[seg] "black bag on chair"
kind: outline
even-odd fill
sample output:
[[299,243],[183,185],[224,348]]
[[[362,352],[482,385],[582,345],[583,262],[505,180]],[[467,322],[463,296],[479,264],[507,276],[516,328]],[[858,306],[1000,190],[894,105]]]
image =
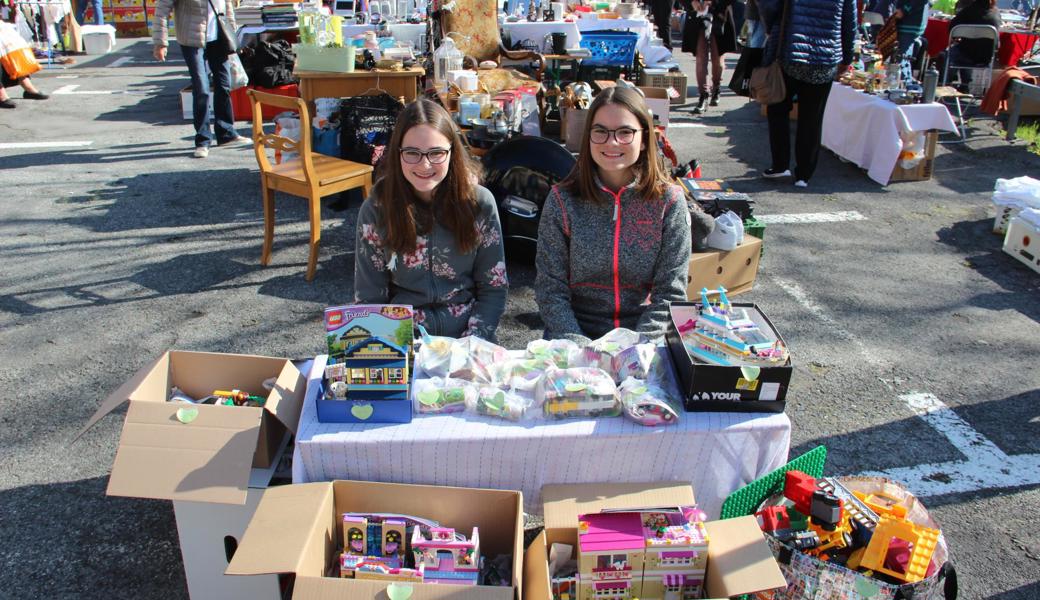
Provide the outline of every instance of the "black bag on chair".
[[756,67],[760,65],[764,52],[764,48],[754,48],[744,47],[736,65],[730,82],[728,86],[737,96],[750,97],[750,78],[752,70]]

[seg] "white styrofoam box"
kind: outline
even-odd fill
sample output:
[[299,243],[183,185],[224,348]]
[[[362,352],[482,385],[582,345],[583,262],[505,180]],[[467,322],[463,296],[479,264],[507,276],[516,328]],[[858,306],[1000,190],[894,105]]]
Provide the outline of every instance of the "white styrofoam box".
[[1003,246],[1003,250],[1008,254],[1027,265],[1035,272],[1040,273],[1040,227],[1020,216],[1013,217],[1008,226]]
[[1021,207],[1009,205],[1004,206],[996,205],[997,213],[994,219],[993,232],[997,234],[1006,234],[1008,226],[1012,218],[1016,216],[1021,209]]
[[88,55],[100,55],[109,53],[115,45],[116,41],[116,29],[111,25],[106,24],[104,25],[85,25],[81,26],[81,34],[83,42],[84,50]]
[[184,501],[174,501],[173,505],[189,595],[194,600],[213,598],[224,600],[280,600],[281,594],[277,575],[229,576],[224,573],[249,523],[285,452],[289,437],[287,434],[271,467],[264,469],[252,468],[245,504],[239,505]]
[[[182,110],[182,115],[185,120],[193,120],[193,94],[191,86],[187,86],[180,91],[181,104]],[[211,94],[209,103],[211,114],[213,110],[213,98]]]

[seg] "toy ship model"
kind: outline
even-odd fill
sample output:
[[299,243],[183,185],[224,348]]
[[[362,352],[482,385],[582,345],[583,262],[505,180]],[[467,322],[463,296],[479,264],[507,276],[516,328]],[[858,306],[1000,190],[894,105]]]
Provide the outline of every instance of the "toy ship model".
[[[677,327],[685,346],[692,357],[708,363],[726,366],[779,366],[787,363],[789,356],[788,348],[770,331],[765,331],[748,316],[746,309],[733,307],[727,297],[724,288],[720,287],[716,290],[701,289],[700,314],[696,317]],[[717,296],[717,300],[712,304],[711,296]]]

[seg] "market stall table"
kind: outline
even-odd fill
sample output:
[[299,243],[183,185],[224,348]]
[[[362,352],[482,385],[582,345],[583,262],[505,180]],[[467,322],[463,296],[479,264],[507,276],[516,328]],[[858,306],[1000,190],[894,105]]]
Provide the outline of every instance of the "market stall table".
[[934,129],[953,132],[957,131],[946,107],[939,103],[903,105],[898,105],[878,96],[873,96],[838,83],[833,83],[824,114],[822,137],[822,145],[844,158],[867,170],[868,177],[883,185],[887,185],[902,148],[901,134],[912,132],[923,132]]
[[723,501],[730,492],[786,463],[790,442],[791,422],[785,414],[724,413],[684,413],[676,426],[644,427],[621,417],[513,423],[469,414],[459,415],[416,416],[411,424],[359,423],[318,423],[315,402],[321,368],[310,370],[307,395],[297,431],[293,465],[293,483],[342,479],[522,490],[527,513],[541,513],[541,486],[554,483],[677,481],[692,482],[700,506],[713,518],[718,516]]
[[[1036,33],[1023,30],[1014,30],[1002,28],[999,33],[998,64],[1006,66],[1016,66],[1020,59],[1029,52],[1040,38]],[[924,35],[928,42],[927,50],[930,56],[934,57],[946,49],[949,42],[949,19],[929,18]]]
[[418,80],[425,72],[420,66],[398,71],[380,70],[344,73],[294,70],[294,75],[299,78],[300,97],[309,103],[309,108],[313,111],[315,98],[338,98],[361,95],[372,89],[381,90],[394,97],[403,97],[405,104],[416,99]]
[[577,48],[581,37],[577,24],[572,22],[556,21],[550,22],[507,22],[502,25],[503,31],[508,34],[512,43],[524,42],[532,44],[538,52],[543,53],[551,50],[551,43],[545,37],[553,33],[565,33],[567,37],[566,48]]

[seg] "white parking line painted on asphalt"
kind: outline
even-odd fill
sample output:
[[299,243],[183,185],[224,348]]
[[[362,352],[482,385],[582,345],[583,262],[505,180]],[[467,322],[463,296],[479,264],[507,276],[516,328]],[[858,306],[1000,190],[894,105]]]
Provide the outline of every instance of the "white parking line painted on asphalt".
[[70,84],[61,87],[51,92],[52,95],[95,95],[118,94],[124,93],[121,91],[115,90],[93,91],[79,91],[77,88],[81,86],[77,84]]
[[918,465],[866,473],[862,475],[887,477],[904,483],[916,494],[923,497],[976,491],[986,489],[1005,488],[1040,484],[1040,454],[1007,455],[988,439],[977,431],[935,396],[927,393],[914,393],[900,396],[914,412],[930,426],[943,435],[965,458],[961,460]]
[[119,67],[126,63],[134,61],[133,57],[129,56],[125,56],[117,59],[107,66],[110,67]]
[[856,211],[841,211],[837,212],[810,213],[754,215],[756,219],[767,224],[808,223],[820,223],[837,222],[860,221],[867,220],[866,217]]
[[669,122],[668,129],[698,128],[707,128],[708,126],[701,123],[675,122]]
[[35,142],[13,143],[0,143],[0,149],[23,149],[46,148],[75,147],[83,147],[91,145],[93,141],[52,141],[50,142]]
[[54,78],[59,79],[75,79],[80,77],[77,75],[59,75]]

